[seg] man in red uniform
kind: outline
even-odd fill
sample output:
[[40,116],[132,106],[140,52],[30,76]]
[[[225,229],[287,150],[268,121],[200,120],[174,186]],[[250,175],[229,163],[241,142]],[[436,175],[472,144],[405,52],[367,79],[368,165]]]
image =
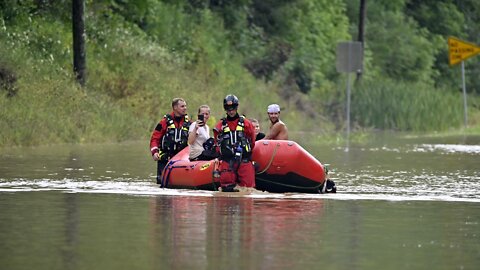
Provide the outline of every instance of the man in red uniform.
[[226,118],[221,119],[216,125],[214,129],[214,136],[220,151],[220,158],[222,162],[220,166],[220,183],[223,192],[231,192],[238,191],[237,186],[244,187],[255,187],[255,173],[251,158],[252,151],[255,144],[255,130],[253,124],[243,116],[240,116],[237,111],[239,102],[238,98],[234,95],[227,95],[224,100],[224,108],[227,114]]
[[172,111],[170,114],[166,114],[163,118],[157,125],[151,136],[150,143],[150,149],[153,160],[158,162],[157,167],[157,184],[162,184],[161,180],[162,172],[171,157],[172,157],[187,146],[188,138],[188,133],[190,122],[187,113],[186,115],[187,107],[185,100],[181,98],[174,98],[172,101]]

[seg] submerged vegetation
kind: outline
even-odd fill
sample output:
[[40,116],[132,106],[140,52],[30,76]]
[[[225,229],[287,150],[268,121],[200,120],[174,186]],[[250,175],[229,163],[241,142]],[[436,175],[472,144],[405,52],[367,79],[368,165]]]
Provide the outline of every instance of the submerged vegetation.
[[[159,118],[170,109],[171,98],[181,96],[187,100],[190,114],[194,115],[197,107],[205,102],[212,107],[213,119],[223,116],[221,102],[226,93],[235,93],[240,99],[240,111],[250,117],[260,118],[265,132],[268,123],[265,111],[266,105],[275,102],[282,106],[282,117],[291,130],[311,131],[320,134],[334,134],[345,127],[345,75],[335,71],[335,51],[337,42],[356,39],[359,1],[347,0],[302,0],[286,1],[264,0],[204,1],[180,0],[106,0],[86,1],[87,65],[86,87],[80,87],[75,81],[72,70],[71,0],[44,1],[24,0],[19,1],[0,1],[0,146],[101,141],[118,141],[147,138]],[[355,130],[382,129],[409,131],[441,131],[460,128],[463,124],[463,108],[458,67],[449,68],[446,63],[446,39],[450,34],[477,43],[479,4],[475,1],[435,1],[436,5],[427,5],[425,1],[401,0],[390,1],[368,0],[363,78],[352,86],[352,125]],[[479,104],[480,82],[476,80],[480,64],[467,60],[467,88],[469,92],[469,118],[471,126],[480,123]]]

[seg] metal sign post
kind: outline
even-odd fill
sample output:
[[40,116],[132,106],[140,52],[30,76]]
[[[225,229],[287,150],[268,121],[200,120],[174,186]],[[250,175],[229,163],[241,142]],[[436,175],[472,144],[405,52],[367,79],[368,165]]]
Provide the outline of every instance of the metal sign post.
[[466,91],[465,74],[465,68],[464,61],[462,61],[461,64],[462,82],[463,99],[464,109],[464,127],[466,128],[468,124],[467,107],[467,95]]
[[452,66],[457,64],[461,62],[462,84],[463,97],[464,113],[464,127],[466,128],[468,124],[467,109],[467,98],[465,78],[465,73],[464,60],[474,56],[480,53],[480,48],[474,44],[452,37],[448,37],[449,57],[449,64]]
[[343,73],[347,73],[347,93],[346,116],[346,138],[347,144],[345,152],[349,152],[350,123],[350,115],[351,97],[351,93],[350,72],[361,72],[363,65],[362,42],[341,42],[337,44],[336,56],[336,67],[337,71]]

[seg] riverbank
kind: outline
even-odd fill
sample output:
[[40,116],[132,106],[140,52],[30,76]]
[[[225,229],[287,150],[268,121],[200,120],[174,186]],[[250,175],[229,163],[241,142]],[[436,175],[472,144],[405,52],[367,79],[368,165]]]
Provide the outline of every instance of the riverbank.
[[[87,72],[86,86],[80,87],[75,81],[72,70],[71,27],[67,5],[55,7],[46,6],[43,13],[32,11],[28,5],[19,3],[12,6],[12,10],[2,10],[0,40],[0,147],[71,143],[106,142],[119,142],[133,140],[146,140],[159,120],[170,111],[172,97],[182,97],[187,100],[189,115],[195,115],[199,105],[208,104],[212,109],[211,125],[224,115],[222,101],[226,94],[235,93],[240,99],[240,113],[259,120],[264,132],[268,131],[269,121],[265,111],[268,104],[279,103],[282,109],[281,117],[291,131],[312,132],[314,139],[321,138],[332,143],[342,141],[345,128],[345,76],[334,73],[333,54],[331,50],[337,41],[331,38],[322,53],[328,53],[330,61],[323,63],[321,73],[314,64],[309,72],[316,74],[318,81],[314,82],[303,69],[290,70],[297,58],[303,55],[321,55],[306,44],[296,44],[300,56],[292,53],[292,62],[272,63],[258,55],[245,55],[239,52],[230,35],[242,31],[220,27],[222,18],[217,14],[204,10],[200,13],[190,14],[181,7],[158,2],[156,6],[166,17],[156,18],[158,26],[182,17],[182,27],[193,27],[188,19],[195,18],[198,22],[195,35],[187,35],[181,31],[170,33],[170,39],[165,40],[165,33],[143,29],[134,20],[105,3],[89,3],[86,52]],[[372,70],[363,77],[365,84],[361,87],[355,86],[352,95],[352,140],[363,141],[369,130],[430,131],[459,130],[462,125],[462,102],[460,93],[434,87],[427,83],[400,83],[379,75]],[[469,94],[469,132],[480,133],[480,101],[474,94]],[[247,45],[284,54],[283,47],[263,48],[264,44],[257,44],[254,37],[248,37]],[[269,68],[264,62],[277,65],[265,75],[257,76],[263,68]],[[341,20],[342,37],[347,35],[347,20]],[[181,45],[183,50],[176,49],[183,40],[191,43]]]

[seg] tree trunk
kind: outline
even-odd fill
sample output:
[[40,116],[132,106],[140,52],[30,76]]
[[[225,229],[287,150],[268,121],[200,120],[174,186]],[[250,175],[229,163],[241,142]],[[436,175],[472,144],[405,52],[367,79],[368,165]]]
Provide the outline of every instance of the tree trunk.
[[[362,61],[363,59],[365,45],[364,47],[364,36],[366,13],[366,0],[360,0],[359,18],[358,31],[358,41],[362,43]],[[357,77],[356,79],[358,83],[361,79],[361,78],[363,71],[363,67],[362,70],[357,72]]]
[[85,42],[84,18],[85,0],[72,0],[72,7],[73,39],[73,60],[74,71],[76,79],[80,84],[81,86],[85,86],[86,65]]

